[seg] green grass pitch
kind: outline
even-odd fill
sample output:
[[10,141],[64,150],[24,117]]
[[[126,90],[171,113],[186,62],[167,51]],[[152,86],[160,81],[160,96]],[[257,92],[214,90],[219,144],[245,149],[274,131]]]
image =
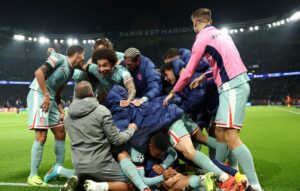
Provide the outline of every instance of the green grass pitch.
[[[300,110],[293,108],[288,110],[286,107],[260,106],[247,108],[245,126],[241,133],[242,140],[246,143],[253,155],[256,168],[260,181],[265,191],[300,191]],[[59,188],[41,188],[14,186],[3,186],[1,183],[26,183],[30,168],[30,154],[34,136],[34,132],[27,130],[27,112],[22,112],[18,117],[15,113],[0,113],[0,187],[0,191],[22,191],[59,190]],[[38,173],[43,177],[45,173],[49,170],[55,161],[53,149],[53,134],[49,132],[47,141],[45,146],[43,159]],[[67,140],[65,167],[72,168],[71,164],[69,140]],[[62,178],[50,184],[63,184],[67,179]]]

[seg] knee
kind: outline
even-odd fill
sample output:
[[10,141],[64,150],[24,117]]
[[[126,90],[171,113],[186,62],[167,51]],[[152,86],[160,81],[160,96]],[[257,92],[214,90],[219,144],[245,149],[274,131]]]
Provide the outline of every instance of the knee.
[[117,155],[119,156],[117,157],[119,162],[122,160],[128,158],[126,159],[130,159],[130,157],[128,153],[129,152],[123,151]]
[[186,158],[190,160],[192,160],[194,158],[196,150],[195,152],[195,148],[189,148],[184,150],[183,149],[182,153],[184,156]]
[[37,132],[36,135],[36,141],[37,141],[42,144],[46,144],[45,143],[47,139],[47,131],[43,131],[41,132]]
[[240,145],[241,143],[240,137],[239,134],[239,130],[233,129],[228,129],[224,134],[224,139],[230,150],[231,150]]
[[66,133],[64,127],[60,127],[62,128],[57,128],[54,132],[55,139],[58,140],[65,140]]

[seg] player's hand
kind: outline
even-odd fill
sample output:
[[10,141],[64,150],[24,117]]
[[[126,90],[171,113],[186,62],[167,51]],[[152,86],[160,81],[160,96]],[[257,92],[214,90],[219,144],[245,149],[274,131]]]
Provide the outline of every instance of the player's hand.
[[167,106],[170,100],[174,98],[175,96],[175,92],[174,94],[173,89],[165,99],[164,98],[163,105],[166,106]]
[[49,94],[45,94],[43,100],[43,102],[41,106],[43,112],[47,112],[49,110],[50,104],[50,98]]
[[50,54],[54,51],[55,53],[55,49],[53,48],[48,48],[47,53],[48,56],[50,56]]
[[120,106],[123,107],[128,107],[130,103],[130,100],[121,100],[120,102]]
[[87,67],[92,63],[87,63],[82,66],[82,70],[85,71],[87,70]]
[[138,107],[144,103],[143,99],[136,99],[130,102],[135,106]]
[[190,89],[194,89],[198,87],[205,79],[205,75],[203,74],[201,75],[197,78],[193,80],[193,81],[190,85]]
[[156,174],[160,175],[164,172],[164,168],[160,165],[156,164],[155,165],[154,164],[152,168]]
[[63,122],[64,121],[65,113],[60,113],[59,120],[61,122]]
[[130,123],[128,126],[128,128],[133,129],[135,132],[137,129],[137,127],[135,123]]
[[164,170],[163,175],[165,181],[169,179],[170,178],[171,178],[177,174],[176,170],[172,168],[169,168]]

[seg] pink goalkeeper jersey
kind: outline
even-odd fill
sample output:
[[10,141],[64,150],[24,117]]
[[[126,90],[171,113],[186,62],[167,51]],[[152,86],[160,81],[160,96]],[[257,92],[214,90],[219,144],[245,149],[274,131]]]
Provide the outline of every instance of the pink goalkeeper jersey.
[[238,75],[247,71],[246,67],[245,67],[238,51],[233,41],[230,36],[210,25],[208,25],[202,30],[197,34],[195,42],[192,49],[192,53],[189,61],[184,71],[181,75],[174,88],[175,92],[181,92],[194,73],[197,66],[201,58],[203,57],[207,59],[212,68],[212,72],[215,82],[218,87],[224,83],[229,81]]

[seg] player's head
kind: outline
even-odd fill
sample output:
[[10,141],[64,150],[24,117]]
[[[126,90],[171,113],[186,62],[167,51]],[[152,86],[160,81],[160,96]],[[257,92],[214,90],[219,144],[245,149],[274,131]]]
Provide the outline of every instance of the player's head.
[[92,62],[97,64],[98,65],[98,69],[102,76],[107,77],[112,75],[113,68],[116,64],[118,60],[116,54],[114,50],[107,48],[102,48],[94,51],[92,57]]
[[174,73],[173,68],[172,61],[170,61],[162,65],[161,70],[160,68],[161,72],[162,76],[163,76],[165,81],[169,82],[171,85],[175,85],[175,84],[177,80],[177,79]]
[[212,23],[211,15],[211,10],[207,8],[201,8],[199,9],[198,9],[191,14],[191,19],[193,23],[194,30],[197,34],[198,33],[207,25]]
[[84,48],[82,46],[78,45],[72,45],[67,48],[66,54],[70,59],[71,57],[71,59],[73,63],[70,63],[76,68],[81,68],[83,66],[85,57],[84,58],[85,51],[84,53]]
[[86,81],[82,81],[78,83],[75,88],[75,97],[78,99],[83,99],[87,97],[94,97],[93,90],[91,85],[90,82]]
[[111,41],[109,39],[105,38],[101,38],[97,39],[93,47],[93,49],[94,51],[98,49],[105,48],[113,49],[113,45]]
[[140,63],[141,54],[139,50],[135,48],[128,48],[124,53],[124,62],[129,71],[133,71],[137,70],[138,67]]
[[151,137],[149,145],[149,152],[150,156],[156,159],[158,159],[162,158],[165,154],[169,146],[169,140],[168,136],[164,133],[162,132],[158,132]]
[[167,50],[166,50],[164,54],[163,53],[163,57],[164,63],[165,63],[169,62],[175,59],[180,57],[180,53],[178,48],[171,48]]

